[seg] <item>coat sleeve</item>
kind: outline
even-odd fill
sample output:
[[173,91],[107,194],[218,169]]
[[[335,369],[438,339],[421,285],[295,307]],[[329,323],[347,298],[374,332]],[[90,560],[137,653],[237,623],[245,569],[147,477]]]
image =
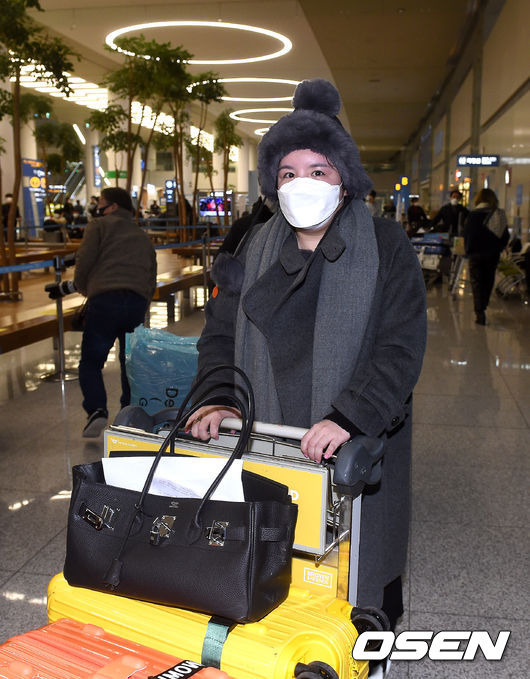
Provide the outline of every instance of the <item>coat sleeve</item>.
[[77,252],[74,279],[75,286],[80,293],[86,296],[90,274],[96,262],[99,255],[101,238],[100,231],[96,223],[88,224],[85,230],[82,242]]
[[333,407],[341,413],[363,433],[373,436],[395,429],[406,418],[407,404],[420,373],[426,344],[426,295],[423,277],[416,254],[404,234],[398,240],[398,244],[388,262],[380,272],[380,289],[376,296],[367,335],[370,341],[365,341],[350,383],[332,402]]
[[[205,325],[197,344],[198,354],[198,370],[195,383],[209,370],[222,364],[233,364],[235,352],[235,324],[239,298],[239,293],[220,288],[216,286],[205,308]],[[220,372],[203,382],[194,402],[205,395],[206,391],[212,390],[209,394],[219,395],[218,403],[222,405],[227,403],[225,396],[233,393],[234,372]]]

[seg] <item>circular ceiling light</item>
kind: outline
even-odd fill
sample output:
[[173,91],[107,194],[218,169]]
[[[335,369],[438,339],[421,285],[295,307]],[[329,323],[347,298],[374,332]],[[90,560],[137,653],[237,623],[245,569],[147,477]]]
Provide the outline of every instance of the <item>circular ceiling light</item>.
[[[223,78],[218,80],[219,82],[226,83],[267,83],[291,85],[295,87],[299,84],[299,81],[275,78],[252,78]],[[233,97],[227,96],[221,97],[225,101],[257,102],[267,102],[290,101],[292,100],[292,93],[291,95],[280,97]]]
[[267,127],[263,127],[265,128],[259,128],[254,131],[254,135],[255,134],[259,136],[262,136],[271,128]]
[[289,113],[293,111],[293,108],[254,108],[252,109],[243,109],[230,113],[230,117],[235,120],[242,122],[258,123],[273,124],[277,122],[277,119],[273,120],[269,119],[261,119],[244,117],[240,114],[245,114],[265,112],[265,113],[274,112],[278,112]]
[[121,49],[115,44],[115,39],[127,33],[148,29],[172,27],[184,27],[188,26],[197,27],[224,28],[252,32],[267,36],[276,39],[282,43],[283,47],[278,51],[260,56],[240,59],[206,60],[190,59],[188,63],[193,64],[204,64],[215,65],[248,63],[268,60],[282,56],[292,49],[292,42],[285,36],[279,33],[262,28],[243,24],[236,24],[223,22],[199,21],[161,21],[134,25],[121,28],[114,31],[108,34],[105,39],[106,44],[112,49],[121,52],[130,56],[136,56],[132,52]]

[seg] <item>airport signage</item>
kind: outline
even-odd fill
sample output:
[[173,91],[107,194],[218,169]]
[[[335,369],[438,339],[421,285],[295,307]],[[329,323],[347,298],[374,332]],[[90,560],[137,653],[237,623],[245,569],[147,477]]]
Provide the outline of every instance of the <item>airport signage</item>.
[[22,177],[24,212],[24,218],[26,226],[30,228],[29,235],[35,235],[35,227],[39,227],[43,225],[45,214],[46,180],[44,165],[43,161],[35,159],[22,158]]
[[463,167],[473,166],[490,167],[499,166],[500,162],[500,155],[458,155],[458,166]]

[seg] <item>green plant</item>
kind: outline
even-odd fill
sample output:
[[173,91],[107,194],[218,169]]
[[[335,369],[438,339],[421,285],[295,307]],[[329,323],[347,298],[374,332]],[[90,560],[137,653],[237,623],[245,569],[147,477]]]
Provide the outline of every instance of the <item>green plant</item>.
[[[228,177],[230,164],[230,152],[232,147],[241,147],[243,143],[242,138],[236,133],[236,123],[230,116],[230,111],[223,111],[217,118],[215,122],[215,130],[214,151],[222,153],[223,181],[223,197],[224,205],[227,206]],[[229,222],[228,217],[228,209],[224,210],[224,225],[227,226]]]
[[[18,197],[21,184],[21,146],[20,137],[22,120],[21,115],[21,87],[20,80],[22,66],[31,65],[33,70],[29,73],[37,78],[45,80],[66,94],[70,94],[67,72],[74,70],[72,59],[76,56],[64,42],[57,38],[48,36],[43,27],[37,25],[28,14],[28,10],[43,11],[38,0],[3,0],[0,16],[0,79],[11,80],[10,103],[6,95],[2,95],[0,110],[5,114],[7,106],[11,112],[13,124],[13,157],[14,169],[13,198],[8,217],[8,259],[10,263],[15,263],[15,231]],[[18,289],[18,276],[10,276],[11,291],[16,293]]]
[[189,155],[194,159],[195,167],[195,171],[193,195],[193,224],[197,224],[198,208],[198,180],[201,164],[201,157],[205,157],[204,151],[207,151],[203,145],[201,137],[206,125],[209,105],[213,102],[220,102],[226,93],[224,86],[217,80],[218,74],[211,72],[205,72],[195,77],[191,92],[194,100],[199,102],[199,110],[198,131],[194,146],[195,146],[195,151]]

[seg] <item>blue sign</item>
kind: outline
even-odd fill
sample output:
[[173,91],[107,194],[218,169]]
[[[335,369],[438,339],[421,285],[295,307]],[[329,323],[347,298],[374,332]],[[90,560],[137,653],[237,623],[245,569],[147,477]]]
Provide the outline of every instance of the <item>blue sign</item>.
[[46,181],[44,163],[40,160],[22,158],[22,173],[23,177],[22,181],[23,191],[24,217],[25,225],[29,228],[28,235],[36,236],[36,227],[43,226],[45,213]]
[[465,166],[475,166],[490,167],[499,166],[500,160],[500,155],[458,155],[458,166],[462,167]]
[[93,182],[95,187],[100,187],[102,178],[101,179],[100,166],[100,153],[98,145],[92,145],[93,169]]
[[521,184],[517,185],[515,195],[516,193],[516,204],[517,206],[521,206],[523,202],[523,186],[524,185]]
[[165,188],[166,204],[175,203],[175,197],[176,183],[175,179],[169,179],[165,181]]

